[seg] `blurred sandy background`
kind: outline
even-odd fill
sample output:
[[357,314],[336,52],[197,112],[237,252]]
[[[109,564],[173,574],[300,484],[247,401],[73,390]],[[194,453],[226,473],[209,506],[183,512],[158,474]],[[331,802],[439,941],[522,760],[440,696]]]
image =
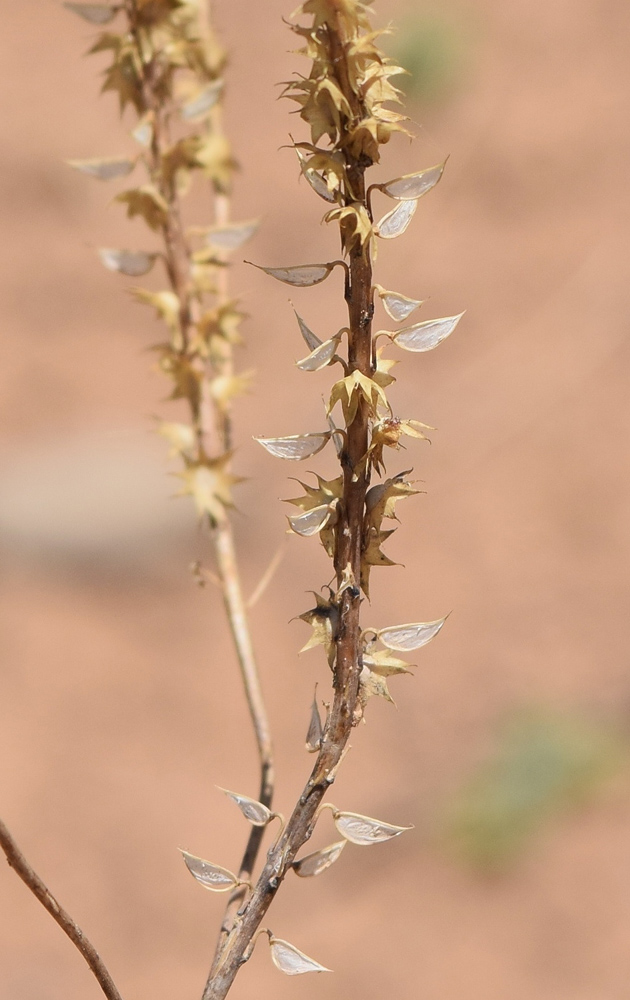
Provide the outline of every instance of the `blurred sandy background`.
[[[402,526],[387,551],[408,567],[375,572],[369,622],[377,626],[453,613],[439,638],[418,657],[417,676],[391,683],[399,708],[373,703],[332,797],[336,805],[416,828],[390,845],[347,849],[336,868],[314,881],[288,880],[268,920],[273,930],[336,971],[334,976],[288,979],[272,968],[262,944],[237,981],[235,999],[623,1000],[630,973],[630,797],[625,765],[625,734],[630,710],[629,611],[628,332],[630,9],[622,0],[456,0],[401,3],[380,3],[379,22],[396,17],[407,61],[417,61],[416,143],[393,142],[375,176],[381,180],[451,156],[443,182],[420,206],[408,236],[381,247],[376,278],[385,286],[428,299],[425,318],[468,310],[455,336],[431,355],[405,357],[393,395],[400,413],[437,426],[432,442],[390,460],[393,472],[413,464],[428,493],[401,506]],[[127,1000],[199,997],[223,904],[186,874],[177,846],[235,868],[246,824],[214,784],[257,794],[254,750],[217,593],[196,589],[186,567],[203,549],[188,502],[170,499],[178,481],[165,477],[165,450],[149,431],[166,390],[145,349],[161,331],[95,258],[96,246],[146,246],[145,231],[108,203],[117,189],[74,174],[62,161],[132,150],[112,95],[97,101],[99,61],[81,58],[92,33],[53,0],[4,1],[0,42],[0,191],[2,668],[0,674],[0,813],[37,869],[97,944]],[[334,233],[319,225],[322,206],[297,179],[286,132],[304,133],[275,86],[300,66],[282,19],[293,4],[216,0],[216,21],[233,53],[227,102],[228,123],[243,170],[235,195],[235,218],[265,217],[248,257],[271,266],[325,260],[335,253]],[[238,405],[238,470],[250,478],[239,490],[236,522],[246,587],[251,590],[283,536],[292,469],[268,457],[249,437],[317,429],[329,373],[306,377],[291,365],[303,352],[285,287],[239,264],[232,277],[250,312],[241,366],[258,371],[254,392]],[[275,581],[251,617],[278,750],[278,809],[289,810],[311,764],[302,748],[314,681],[328,684],[322,655],[296,656],[308,633],[302,622],[288,624],[330,574],[317,543],[292,539]],[[0,863],[0,999],[58,1000],[101,995],[79,956],[10,870]],[[294,292],[295,305],[322,337],[344,322],[336,278],[316,289]],[[325,453],[308,465],[332,474],[333,457]],[[336,839],[325,817],[316,843]]]

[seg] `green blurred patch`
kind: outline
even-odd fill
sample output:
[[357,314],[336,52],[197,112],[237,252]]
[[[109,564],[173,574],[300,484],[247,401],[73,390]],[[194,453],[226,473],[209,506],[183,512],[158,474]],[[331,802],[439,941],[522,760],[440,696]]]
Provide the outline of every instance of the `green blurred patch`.
[[414,14],[398,25],[393,36],[383,39],[383,46],[391,57],[411,75],[407,77],[399,76],[393,82],[412,100],[418,100],[424,103],[437,103],[449,96],[456,88],[461,79],[465,61],[466,45],[461,29],[441,14]]
[[534,709],[518,713],[503,728],[495,754],[469,778],[448,808],[443,834],[447,847],[473,868],[489,872],[505,870],[526,848],[534,835],[540,832],[552,817],[589,802],[607,780],[621,769],[627,759],[627,746],[612,726],[597,725],[576,716]]

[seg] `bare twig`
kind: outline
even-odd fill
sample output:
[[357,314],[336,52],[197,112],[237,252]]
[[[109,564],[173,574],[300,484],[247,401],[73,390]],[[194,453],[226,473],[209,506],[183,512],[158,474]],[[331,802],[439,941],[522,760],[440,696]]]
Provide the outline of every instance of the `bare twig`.
[[84,958],[108,1000],[123,1000],[101,958],[94,947],[81,929],[67,912],[58,902],[25,858],[4,823],[0,819],[0,844],[6,856],[8,863],[49,913],[76,947]]
[[284,556],[286,542],[283,542],[278,548],[273,556],[254,590],[247,601],[247,608],[252,609],[262,597],[272,581],[275,574]]

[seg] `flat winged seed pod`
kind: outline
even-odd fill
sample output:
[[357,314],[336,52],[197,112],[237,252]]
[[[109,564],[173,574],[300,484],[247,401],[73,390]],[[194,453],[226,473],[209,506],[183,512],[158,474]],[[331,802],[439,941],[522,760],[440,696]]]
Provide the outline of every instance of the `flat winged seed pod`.
[[389,291],[377,284],[375,288],[388,315],[397,322],[401,322],[407,319],[411,313],[421,305],[424,300],[415,300],[399,293]]
[[313,333],[298,313],[294,310],[302,336],[310,351],[313,352],[318,347],[322,345],[322,341]]
[[146,274],[151,270],[158,255],[154,252],[119,250],[102,248],[98,251],[102,263],[109,270],[118,272],[129,276],[136,277]]
[[204,116],[214,107],[220,97],[224,85],[223,80],[219,79],[211,83],[192,99],[183,105],[180,112],[182,117],[187,121],[193,121]]
[[182,850],[182,855],[188,869],[195,879],[207,889],[220,892],[227,891],[239,884],[239,879],[228,870],[211,863]]
[[396,208],[386,214],[378,223],[375,228],[375,232],[380,238],[387,239],[391,239],[400,236],[406,231],[417,208],[417,200],[404,200]]
[[339,857],[347,842],[345,838],[344,840],[335,843],[326,848],[308,855],[300,860],[293,862],[293,869],[298,876],[303,877],[312,877],[317,875],[329,868]]
[[97,178],[101,180],[109,180],[114,179],[128,175],[134,168],[136,164],[136,160],[125,157],[114,157],[110,158],[100,158],[81,160],[70,160],[66,161],[69,165],[83,173]]
[[337,828],[345,839],[359,846],[366,846],[391,839],[412,828],[412,826],[406,827],[401,827],[382,822],[373,818],[350,812],[334,812],[334,821]]
[[104,4],[77,3],[67,2],[62,5],[72,11],[92,25],[103,25],[108,23],[113,20],[120,8]]
[[331,263],[307,265],[300,265],[281,268],[271,268],[254,265],[276,279],[297,287],[305,287],[314,285],[320,283],[328,277],[337,262]]
[[332,971],[309,957],[286,941],[272,936],[269,940],[272,960],[278,969],[288,975],[297,975],[312,972],[328,972]]
[[321,746],[321,742],[323,731],[319,710],[315,695],[311,708],[311,715],[306,740],[306,748],[309,753],[318,752]]
[[334,357],[339,347],[341,335],[337,334],[336,336],[322,343],[318,346],[305,358],[295,363],[299,369],[305,371],[318,371],[330,364]]
[[335,513],[335,508],[332,504],[327,504],[310,509],[301,515],[287,516],[292,529],[295,533],[304,537],[309,537],[318,533],[329,524]]
[[334,203],[337,199],[335,193],[331,191],[323,177],[311,168],[303,168],[302,172],[307,181],[314,191],[327,202]]
[[421,171],[396,178],[384,184],[376,185],[381,191],[390,197],[398,200],[419,199],[437,184],[443,173],[446,161],[440,164]]
[[237,250],[247,242],[255,233],[259,226],[259,220],[253,220],[247,222],[212,228],[207,231],[205,235],[205,239],[208,245],[222,250],[231,251]]
[[390,649],[398,651],[410,651],[420,648],[428,643],[440,630],[446,621],[446,617],[427,623],[413,623],[389,627],[380,630],[376,633],[381,642]]
[[226,795],[235,802],[247,820],[254,826],[266,826],[272,818],[272,814],[266,806],[258,801],[246,796],[221,788]]
[[412,352],[425,352],[433,349],[451,334],[464,314],[464,312],[455,316],[426,321],[404,328],[396,333],[390,334],[394,343],[399,347]]
[[273,456],[289,460],[301,461],[318,453],[326,444],[330,438],[332,432],[316,432],[277,438],[254,438]]

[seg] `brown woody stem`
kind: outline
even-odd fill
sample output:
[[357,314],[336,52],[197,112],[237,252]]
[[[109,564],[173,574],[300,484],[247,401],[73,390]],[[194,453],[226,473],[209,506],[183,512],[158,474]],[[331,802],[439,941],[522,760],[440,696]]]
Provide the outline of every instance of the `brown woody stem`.
[[0,819],[0,843],[8,863],[49,913],[76,947],[84,958],[108,1000],[123,1000],[101,958],[92,944],[80,928],[68,913],[58,902],[38,875],[32,868],[20,850],[4,823]]

